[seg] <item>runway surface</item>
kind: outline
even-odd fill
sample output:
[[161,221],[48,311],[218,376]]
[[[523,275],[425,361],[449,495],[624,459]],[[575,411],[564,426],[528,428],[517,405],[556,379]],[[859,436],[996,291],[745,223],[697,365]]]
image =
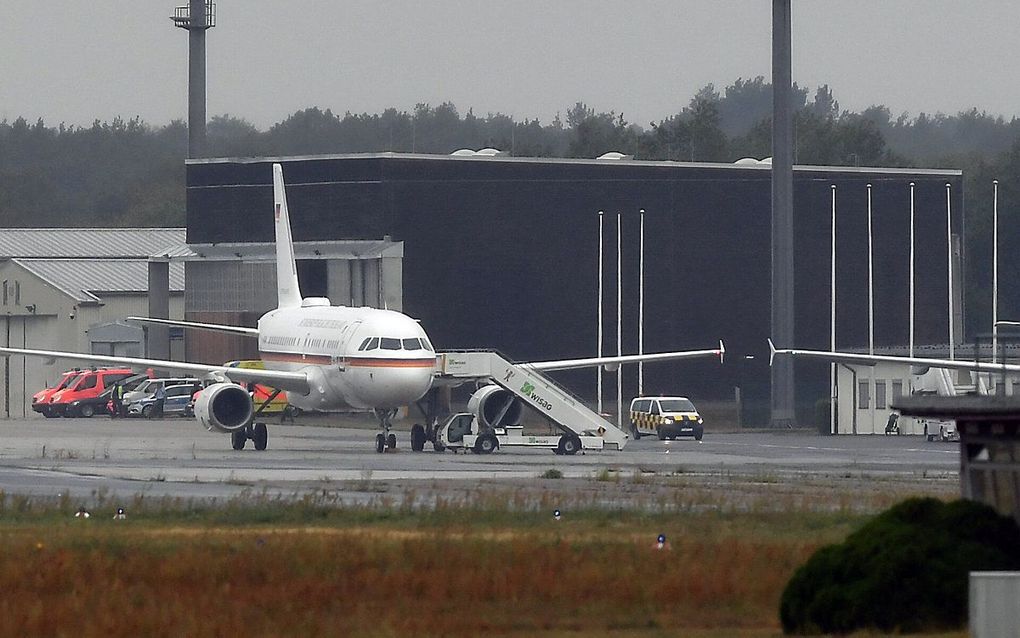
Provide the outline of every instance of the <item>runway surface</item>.
[[822,436],[800,433],[774,432],[706,433],[703,443],[690,440],[663,442],[647,438],[632,442],[622,451],[593,452],[565,458],[544,450],[504,449],[486,456],[461,453],[410,452],[407,432],[398,432],[400,443],[396,452],[381,454],[374,452],[374,429],[301,425],[270,425],[269,450],[230,450],[229,436],[205,432],[192,419],[120,420],[94,419],[35,419],[0,421],[0,488],[4,493],[53,497],[61,493],[84,497],[99,491],[111,495],[222,499],[254,491],[289,496],[328,485],[332,488],[366,491],[369,483],[385,481],[431,485],[444,481],[516,480],[534,478],[555,467],[567,478],[591,478],[607,470],[630,474],[660,475],[728,473],[811,476],[936,476],[951,480],[959,470],[958,444],[925,442],[921,437],[893,436]]

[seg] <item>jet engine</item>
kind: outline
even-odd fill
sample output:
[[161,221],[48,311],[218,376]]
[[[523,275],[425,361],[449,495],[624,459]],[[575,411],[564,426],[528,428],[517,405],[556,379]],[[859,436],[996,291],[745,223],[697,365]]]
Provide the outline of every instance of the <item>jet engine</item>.
[[232,383],[223,382],[211,385],[202,390],[196,401],[195,408],[195,415],[199,421],[207,430],[215,432],[232,432],[242,429],[251,422],[254,412],[254,408],[251,396],[243,387]]
[[523,408],[522,402],[506,390],[494,384],[490,384],[482,387],[475,391],[468,402],[468,411],[476,415],[479,424],[485,427],[500,427],[510,425],[519,425],[522,416]]

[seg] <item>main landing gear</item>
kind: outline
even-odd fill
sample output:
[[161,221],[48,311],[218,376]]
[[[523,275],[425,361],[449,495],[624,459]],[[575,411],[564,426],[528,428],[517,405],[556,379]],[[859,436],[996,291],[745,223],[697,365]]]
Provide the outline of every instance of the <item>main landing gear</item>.
[[411,451],[419,452],[423,451],[426,444],[431,442],[436,452],[444,452],[446,447],[440,437],[440,425],[438,416],[440,407],[439,391],[436,387],[428,392],[424,398],[416,403],[417,407],[425,418],[426,425],[415,423],[411,429]]
[[266,424],[261,422],[257,423],[252,423],[239,430],[231,432],[231,445],[234,450],[242,450],[249,439],[253,441],[255,450],[263,451],[267,448],[268,438],[268,433]]
[[252,440],[256,451],[263,451],[267,449],[268,441],[268,433],[266,423],[255,421],[281,392],[278,388],[263,402],[255,409],[252,420],[249,424],[238,430],[231,432],[231,445],[234,450],[243,450],[248,440]]

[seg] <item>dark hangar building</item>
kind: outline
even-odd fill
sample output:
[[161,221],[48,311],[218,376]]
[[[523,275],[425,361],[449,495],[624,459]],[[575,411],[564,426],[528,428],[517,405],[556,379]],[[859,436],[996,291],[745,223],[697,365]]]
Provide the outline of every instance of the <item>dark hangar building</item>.
[[[768,422],[769,373],[766,339],[770,334],[770,166],[759,163],[722,164],[624,160],[589,160],[382,153],[303,157],[188,160],[187,167],[187,243],[195,245],[273,241],[271,163],[283,164],[295,241],[384,240],[403,243],[402,281],[403,311],[419,319],[438,349],[493,348],[518,361],[595,356],[597,341],[598,210],[604,211],[604,352],[616,353],[617,213],[621,213],[623,352],[638,352],[640,209],[645,209],[645,352],[714,347],[720,338],[726,341],[727,365],[710,360],[645,365],[644,391],[651,394],[681,394],[704,400],[732,400],[735,386],[742,386],[748,422]],[[837,345],[842,348],[868,345],[868,254],[867,183],[872,185],[874,261],[875,345],[903,345],[908,339],[909,183],[915,183],[916,239],[916,343],[946,343],[948,328],[947,183],[955,234],[963,235],[962,172],[941,170],[795,166],[794,175],[796,345],[824,349],[829,343],[831,185],[837,186]],[[799,421],[809,421],[815,400],[828,395],[828,365],[797,362],[796,380]],[[329,270],[307,261],[299,264],[306,297],[330,291]],[[579,371],[560,375],[571,390],[589,399],[595,396],[595,372]],[[636,365],[625,369],[625,402],[637,392]],[[615,399],[615,379],[605,376],[607,401]],[[202,312],[185,307],[190,320],[206,319]]]

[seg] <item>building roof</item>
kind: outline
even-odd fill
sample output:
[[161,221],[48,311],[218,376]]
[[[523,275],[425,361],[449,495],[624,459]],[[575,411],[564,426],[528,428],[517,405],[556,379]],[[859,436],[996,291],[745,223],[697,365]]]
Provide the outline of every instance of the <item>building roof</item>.
[[[100,301],[104,293],[124,294],[129,293],[146,293],[148,289],[148,261],[144,259],[13,259],[12,261],[76,300],[83,303]],[[184,263],[172,261],[169,265],[169,288],[171,292],[182,292],[184,288]]]
[[[389,239],[382,240],[339,240],[294,242],[295,258],[300,260],[331,259],[357,260],[362,259],[376,259],[384,257],[403,257],[403,242],[395,242]],[[239,259],[253,261],[276,261],[276,245],[271,242],[224,242],[215,244],[203,244],[197,243],[186,245],[169,256],[172,263],[179,260],[188,261],[234,261]]]
[[0,258],[59,258],[64,259],[87,258],[120,259],[144,259],[150,256],[158,256],[174,250],[185,243],[185,228],[118,228],[114,229],[90,228],[0,228]]
[[[599,166],[635,166],[665,168],[710,168],[717,169],[771,171],[771,163],[688,162],[669,160],[648,160],[520,157],[503,155],[453,155],[389,152],[359,153],[264,157],[186,159],[186,165],[235,163],[240,164],[255,164],[269,162],[282,162],[335,160],[400,159],[408,159],[443,162],[466,162],[594,165]],[[800,165],[793,165],[794,172],[838,172],[868,174],[891,174],[944,176],[949,177],[962,175],[962,169],[901,168]]]

